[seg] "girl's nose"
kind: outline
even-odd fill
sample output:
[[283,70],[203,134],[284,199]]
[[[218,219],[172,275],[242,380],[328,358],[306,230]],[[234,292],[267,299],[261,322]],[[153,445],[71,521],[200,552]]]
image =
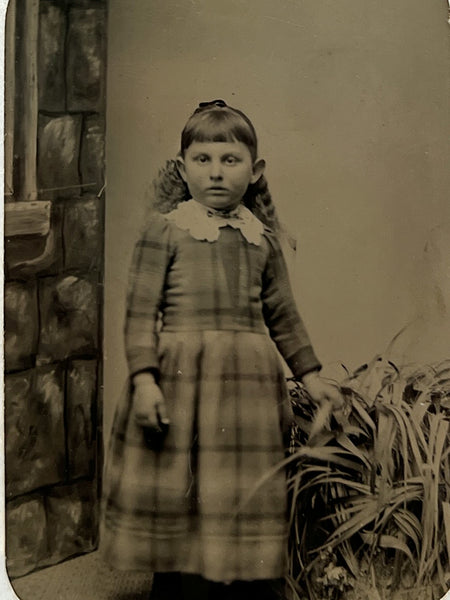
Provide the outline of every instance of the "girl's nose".
[[221,179],[223,175],[222,168],[220,161],[212,161],[210,165],[210,178],[214,180],[219,179]]

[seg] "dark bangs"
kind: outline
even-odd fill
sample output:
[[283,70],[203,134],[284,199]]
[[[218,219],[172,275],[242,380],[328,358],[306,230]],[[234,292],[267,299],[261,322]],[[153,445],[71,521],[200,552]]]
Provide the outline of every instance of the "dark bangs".
[[214,107],[206,110],[198,110],[188,120],[183,130],[181,137],[181,154],[183,155],[188,147],[194,142],[240,142],[245,144],[249,150],[254,162],[257,158],[257,138],[253,125],[245,114],[238,110],[230,107]]

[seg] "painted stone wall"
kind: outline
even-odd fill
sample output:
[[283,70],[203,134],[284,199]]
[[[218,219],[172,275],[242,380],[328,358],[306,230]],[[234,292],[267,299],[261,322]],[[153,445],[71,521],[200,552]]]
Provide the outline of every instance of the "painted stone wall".
[[104,196],[105,82],[106,43],[106,3],[101,0],[41,0],[39,4],[39,28],[37,65],[38,87],[37,168],[37,199],[51,202],[50,232],[45,236],[21,235],[5,239],[5,382],[7,565],[10,576],[15,577],[95,548],[97,543],[98,505],[101,465],[101,417]]

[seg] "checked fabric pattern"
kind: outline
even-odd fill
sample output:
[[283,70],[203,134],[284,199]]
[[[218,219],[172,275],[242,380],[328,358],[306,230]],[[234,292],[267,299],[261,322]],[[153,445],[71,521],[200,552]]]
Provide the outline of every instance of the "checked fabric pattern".
[[126,345],[130,374],[149,368],[159,371],[159,382],[168,406],[171,423],[162,451],[154,451],[146,445],[141,428],[135,425],[129,385],[117,409],[105,473],[101,545],[105,557],[118,568],[157,571],[180,571],[201,574],[208,579],[218,581],[282,577],[287,539],[285,472],[279,471],[262,484],[263,476],[284,458],[292,418],[284,372],[272,339],[296,377],[319,365],[293,300],[282,255],[275,236],[266,229],[260,246],[246,242],[239,230],[224,226],[217,242],[198,241],[162,216],[157,216],[137,245],[130,280],[126,332]]

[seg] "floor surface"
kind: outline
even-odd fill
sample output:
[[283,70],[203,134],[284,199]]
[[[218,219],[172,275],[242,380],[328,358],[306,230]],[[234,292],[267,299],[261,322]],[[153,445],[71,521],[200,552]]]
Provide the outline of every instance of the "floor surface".
[[100,560],[98,553],[94,552],[16,579],[11,582],[17,596],[22,600],[148,600],[149,593],[151,586],[151,575],[118,571],[114,570]]

